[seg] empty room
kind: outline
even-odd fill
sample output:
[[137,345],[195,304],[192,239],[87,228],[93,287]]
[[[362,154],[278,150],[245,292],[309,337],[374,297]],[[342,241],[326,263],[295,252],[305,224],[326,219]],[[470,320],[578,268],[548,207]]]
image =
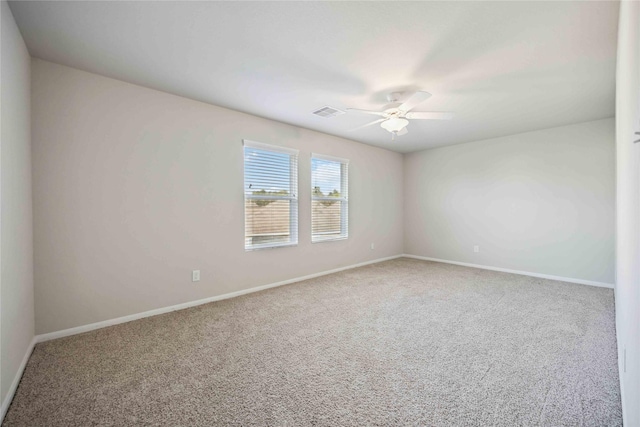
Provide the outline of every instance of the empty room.
[[14,426],[640,426],[640,2],[636,1],[109,1],[1,1],[0,280],[0,425]]

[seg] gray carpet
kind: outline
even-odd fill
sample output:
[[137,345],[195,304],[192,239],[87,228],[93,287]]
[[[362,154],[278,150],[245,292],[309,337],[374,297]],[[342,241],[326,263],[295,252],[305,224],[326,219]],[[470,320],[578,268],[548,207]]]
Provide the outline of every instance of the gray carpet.
[[240,425],[309,426],[392,425],[437,426],[618,426],[622,424],[616,355],[613,290],[409,259],[398,259],[210,304],[36,345],[6,418],[5,426],[115,426],[150,425],[183,426]]

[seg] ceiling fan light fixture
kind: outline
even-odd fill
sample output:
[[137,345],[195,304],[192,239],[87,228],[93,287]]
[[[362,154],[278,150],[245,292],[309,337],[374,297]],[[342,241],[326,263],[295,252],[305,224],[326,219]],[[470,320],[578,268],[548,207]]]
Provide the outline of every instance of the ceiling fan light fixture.
[[409,121],[402,118],[398,118],[394,117],[384,121],[381,123],[381,127],[388,131],[392,133],[400,131],[408,125]]

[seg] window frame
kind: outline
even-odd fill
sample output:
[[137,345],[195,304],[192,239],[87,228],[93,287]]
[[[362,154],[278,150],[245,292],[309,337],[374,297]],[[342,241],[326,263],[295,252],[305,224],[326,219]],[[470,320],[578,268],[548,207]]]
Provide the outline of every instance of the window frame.
[[[267,249],[271,249],[297,246],[299,242],[299,220],[298,215],[299,209],[298,180],[299,150],[277,145],[267,144],[250,140],[243,139],[243,197],[244,201],[243,207],[244,233],[245,245],[244,243],[245,252]],[[280,154],[286,154],[290,156],[289,164],[290,184],[290,194],[285,196],[263,195],[259,195],[247,194],[246,169],[246,148],[250,148]],[[289,225],[289,234],[290,238],[288,242],[278,243],[272,243],[247,246],[247,200],[286,200],[290,202]]]
[[[349,160],[344,158],[315,153],[311,153],[310,162],[311,216],[311,243],[320,243],[344,240],[349,239],[349,209],[348,172]],[[336,201],[341,203],[340,231],[340,235],[336,236],[320,238],[313,232],[313,201]],[[341,197],[325,196],[315,196],[313,193],[313,159],[340,163],[340,193]]]

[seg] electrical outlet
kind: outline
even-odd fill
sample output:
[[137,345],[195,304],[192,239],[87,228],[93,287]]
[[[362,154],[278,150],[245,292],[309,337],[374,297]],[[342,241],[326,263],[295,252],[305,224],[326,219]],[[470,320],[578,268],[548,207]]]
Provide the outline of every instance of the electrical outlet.
[[370,248],[372,250],[376,249],[375,248],[375,243],[371,243]]
[[477,245],[476,244],[473,248],[473,249],[475,253],[479,253],[480,251],[480,247]]
[[200,281],[200,270],[193,270],[192,273],[192,282],[195,282]]

